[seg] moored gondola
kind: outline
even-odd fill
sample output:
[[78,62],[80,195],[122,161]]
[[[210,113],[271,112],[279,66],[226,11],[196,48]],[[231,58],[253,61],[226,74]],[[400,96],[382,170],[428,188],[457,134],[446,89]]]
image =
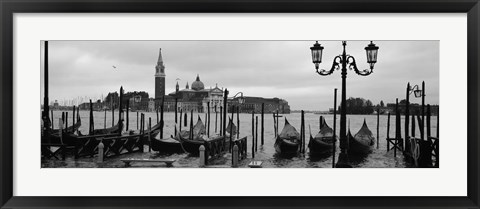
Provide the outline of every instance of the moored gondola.
[[[82,124],[81,121],[80,117],[77,117],[77,119],[76,123],[71,126],[70,126],[63,130],[63,133],[68,135],[73,134],[80,128]],[[54,137],[59,137],[60,130],[58,129],[53,129],[51,135],[56,136]]]
[[277,153],[282,154],[296,154],[300,151],[301,145],[300,135],[298,131],[291,125],[289,123],[287,119],[285,117],[285,123],[284,127],[281,132],[277,137],[274,146]]
[[174,138],[179,141],[184,150],[193,155],[198,155],[199,153],[199,147],[204,144],[205,140],[207,140],[206,131],[205,125],[203,123],[200,117],[199,117],[196,124],[193,127],[192,131],[188,130],[183,130],[177,133],[177,136]]
[[352,137],[350,133],[349,134],[347,138],[348,138],[349,142],[348,151],[349,155],[365,155],[369,154],[372,150],[372,148],[375,143],[375,139],[372,132],[369,129],[367,125],[365,119],[363,123],[363,124],[359,131]]
[[176,139],[172,136],[171,136],[167,138],[159,139],[159,134],[154,138],[152,139],[151,143],[151,147],[153,151],[156,151],[162,153],[182,153],[186,151],[182,148],[182,144]]
[[310,133],[310,140],[308,146],[310,155],[318,155],[327,156],[332,154],[333,150],[334,142],[336,141],[333,137],[333,129],[328,126],[325,121],[323,117],[321,117],[321,121],[320,130],[316,136],[314,138]]

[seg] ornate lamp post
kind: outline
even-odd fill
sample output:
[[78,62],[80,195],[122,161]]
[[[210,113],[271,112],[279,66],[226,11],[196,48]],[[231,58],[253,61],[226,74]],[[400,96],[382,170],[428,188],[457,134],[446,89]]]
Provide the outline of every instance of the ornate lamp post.
[[415,94],[413,95],[417,98],[423,97],[422,96],[422,90],[418,87],[420,86],[416,85],[412,87],[408,86],[409,90],[409,95],[413,93]]
[[243,95],[243,92],[239,92],[233,96],[232,100],[234,100],[240,93],[240,97],[239,95],[238,100],[239,104],[243,104],[245,101],[245,99]]
[[374,66],[377,61],[377,55],[379,47],[378,47],[372,42],[365,48],[367,57],[367,62],[371,69],[358,70],[355,60],[354,56],[347,55],[346,50],[346,41],[342,41],[343,49],[343,53],[339,55],[334,58],[332,66],[330,70],[325,70],[323,69],[319,70],[319,66],[322,61],[322,55],[324,47],[320,45],[318,41],[310,48],[312,55],[312,60],[315,65],[316,71],[319,75],[326,76],[332,74],[336,70],[341,69],[342,81],[341,115],[340,120],[340,145],[341,151],[336,167],[350,167],[348,161],[348,157],[347,153],[348,145],[346,134],[346,86],[347,68],[355,71],[358,75],[365,76],[370,75],[373,71]]

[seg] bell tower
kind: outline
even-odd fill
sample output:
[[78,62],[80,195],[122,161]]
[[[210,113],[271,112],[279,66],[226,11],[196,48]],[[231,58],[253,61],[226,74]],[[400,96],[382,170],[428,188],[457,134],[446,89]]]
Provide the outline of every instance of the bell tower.
[[159,55],[156,67],[155,68],[155,99],[161,99],[165,94],[165,75],[166,77],[165,71],[165,67],[163,63],[162,52],[161,54],[161,49],[160,47],[159,54]]

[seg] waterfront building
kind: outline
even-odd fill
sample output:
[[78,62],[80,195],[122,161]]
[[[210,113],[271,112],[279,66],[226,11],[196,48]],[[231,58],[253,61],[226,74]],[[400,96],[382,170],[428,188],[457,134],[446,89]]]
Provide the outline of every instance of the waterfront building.
[[277,98],[272,98],[252,97],[247,96],[243,97],[244,101],[241,105],[239,102],[240,98],[230,99],[228,101],[228,110],[230,113],[232,105],[239,106],[239,111],[242,113],[250,113],[253,111],[256,113],[261,113],[262,103],[264,104],[264,113],[270,113],[277,112],[283,114],[289,114],[291,111],[287,101],[283,99]]
[[168,101],[177,98],[178,100],[178,108],[188,112],[192,110],[195,112],[206,112],[208,107],[208,103],[210,103],[210,111],[213,112],[215,111],[215,106],[217,107],[217,111],[219,111],[219,107],[223,105],[223,89],[218,88],[218,84],[213,88],[205,89],[204,84],[200,79],[198,74],[195,80],[192,84],[191,89],[187,81],[186,87],[183,89],[179,89],[179,85],[177,81],[176,88],[176,92],[171,92],[168,96]]

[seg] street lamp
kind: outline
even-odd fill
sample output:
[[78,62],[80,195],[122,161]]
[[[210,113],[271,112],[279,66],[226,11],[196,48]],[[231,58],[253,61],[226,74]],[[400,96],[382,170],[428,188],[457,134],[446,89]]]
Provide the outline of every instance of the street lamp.
[[239,92],[233,96],[232,100],[234,100],[240,93],[240,97],[238,97],[238,100],[239,104],[243,104],[245,101],[245,99],[243,95],[243,92]]
[[341,69],[342,81],[341,115],[340,120],[340,145],[341,151],[336,167],[351,167],[348,163],[348,157],[347,152],[348,144],[346,134],[346,83],[347,69],[354,70],[357,74],[362,76],[366,76],[370,75],[373,71],[374,66],[377,61],[377,56],[379,47],[377,46],[371,41],[369,45],[365,47],[367,58],[367,62],[371,69],[358,70],[354,56],[347,55],[346,50],[346,41],[342,41],[343,49],[343,53],[339,55],[334,58],[332,66],[330,70],[319,69],[319,66],[322,61],[323,49],[325,47],[321,46],[317,40],[313,47],[310,47],[312,55],[312,60],[315,65],[316,71],[319,75],[326,76],[332,74],[336,70]]
[[423,91],[418,87],[420,86],[416,85],[412,88],[411,89],[409,85],[409,95],[413,93],[414,93],[415,97],[418,98],[422,97],[422,93]]

